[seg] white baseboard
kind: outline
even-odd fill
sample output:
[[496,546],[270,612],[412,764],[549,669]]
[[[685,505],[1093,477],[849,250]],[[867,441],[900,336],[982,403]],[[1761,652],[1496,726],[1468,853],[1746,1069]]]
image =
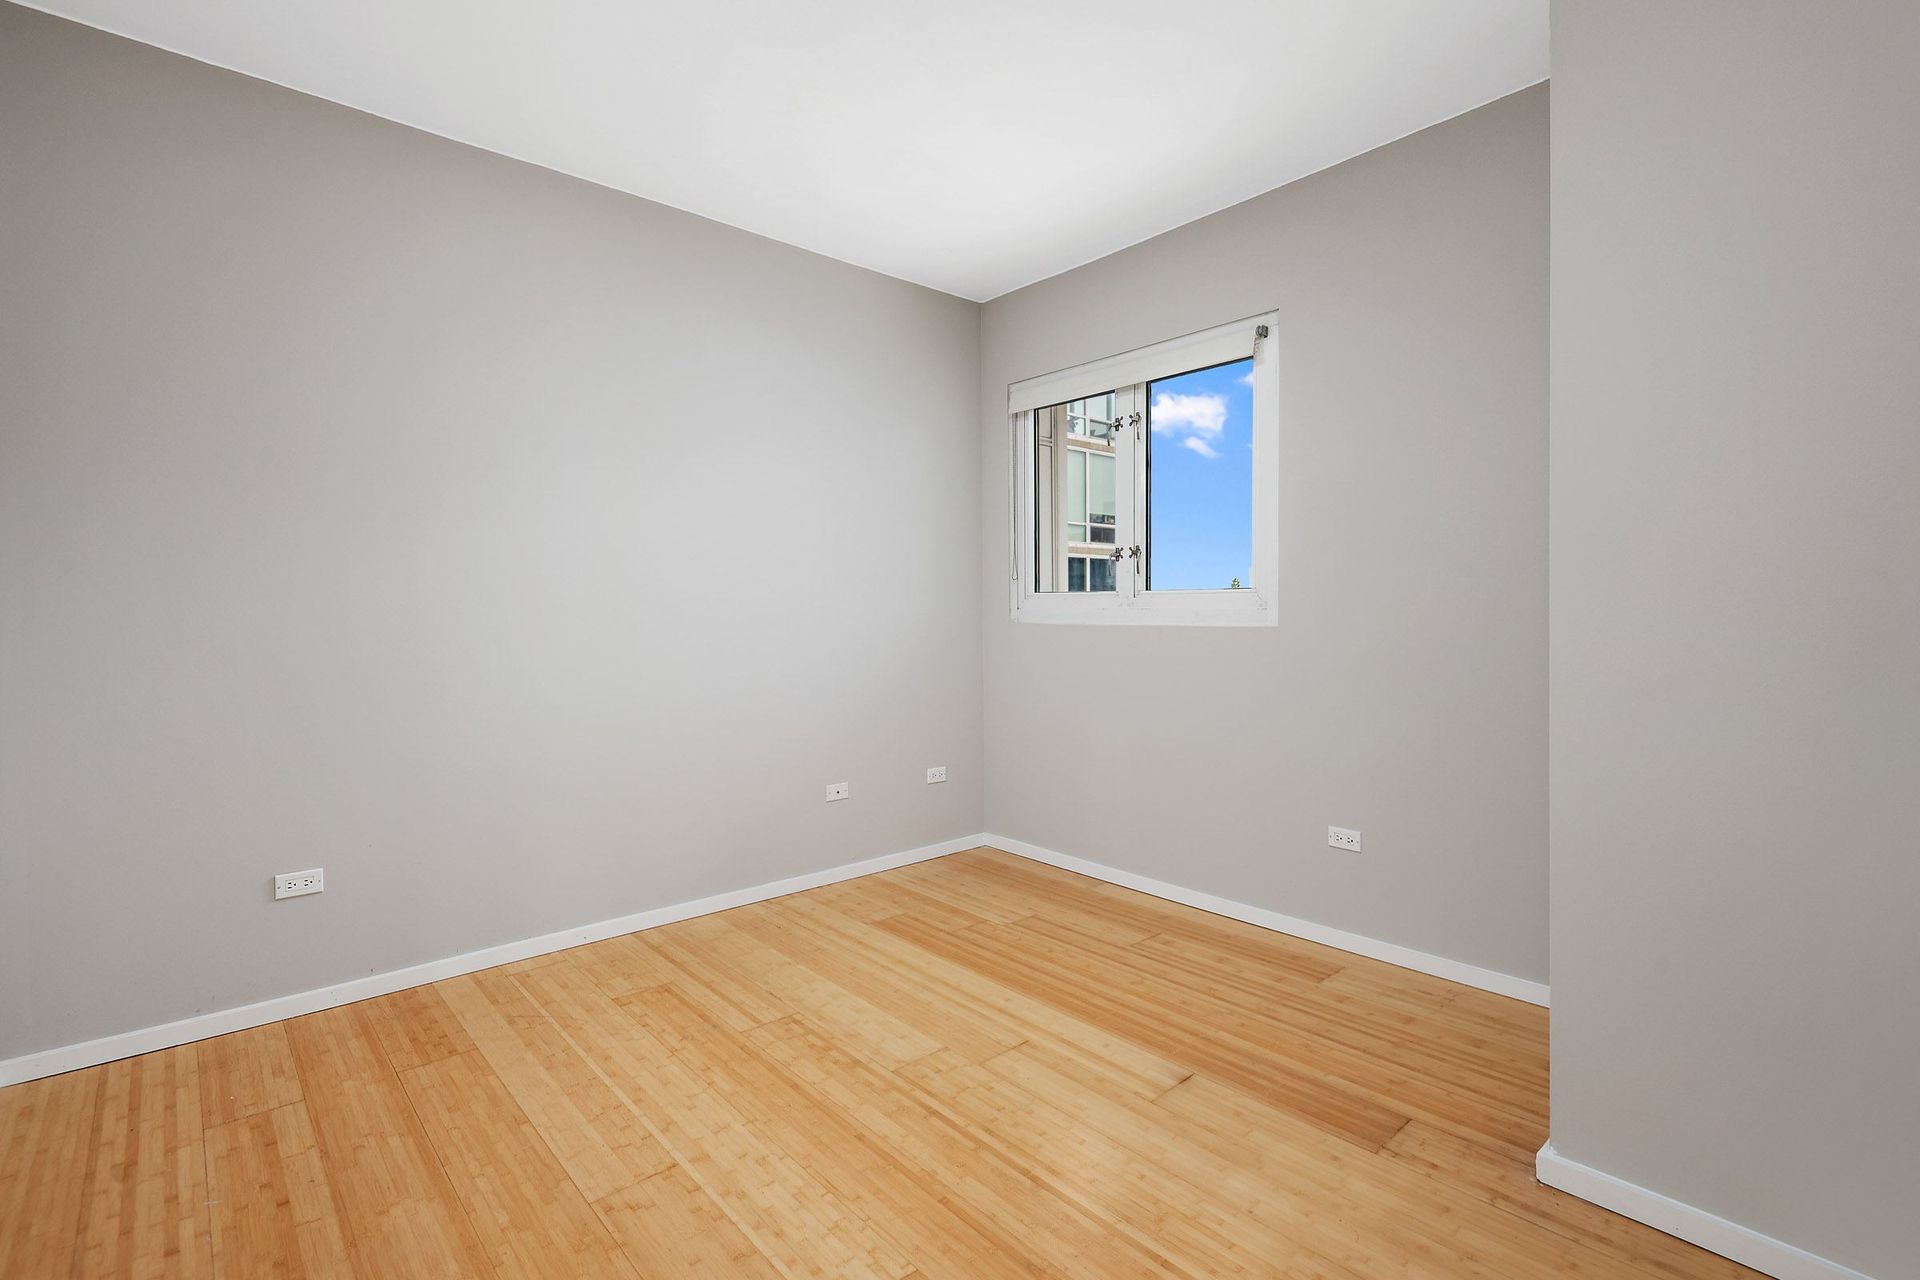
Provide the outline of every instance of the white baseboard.
[[1862,1273],[1713,1214],[1559,1155],[1549,1141],[1536,1156],[1536,1173],[1541,1182],[1781,1280],[1872,1280]]
[[1188,906],[1540,1006],[1549,1005],[1549,985],[1528,980],[1186,888],[1002,836],[983,835],[981,843],[1040,862]]
[[644,929],[722,911],[947,855],[989,842],[985,835],[972,835],[679,904],[671,905],[311,990],[0,1061],[0,1087],[196,1041],[382,995]]
[[688,902],[667,906],[264,1001],[0,1061],[0,1087],[225,1034],[649,928],[754,903],[985,845],[1172,901],[1535,1004],[1548,1004],[1547,986],[1144,877],[1006,837],[977,834]]

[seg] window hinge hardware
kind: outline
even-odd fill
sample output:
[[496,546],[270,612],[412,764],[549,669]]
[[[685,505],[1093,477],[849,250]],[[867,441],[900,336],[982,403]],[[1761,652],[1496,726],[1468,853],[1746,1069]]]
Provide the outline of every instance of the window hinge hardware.
[[1109,557],[1117,561],[1128,558],[1140,559],[1141,555],[1141,549],[1138,545],[1130,547],[1116,547]]
[[1265,324],[1256,325],[1255,336],[1256,340],[1263,339],[1269,337],[1269,326]]

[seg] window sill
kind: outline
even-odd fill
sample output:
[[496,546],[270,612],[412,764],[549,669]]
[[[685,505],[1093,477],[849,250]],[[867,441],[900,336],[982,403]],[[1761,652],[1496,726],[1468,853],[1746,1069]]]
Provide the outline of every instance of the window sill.
[[1253,627],[1277,625],[1278,616],[1259,591],[1243,590],[1205,590],[1152,593],[1128,599],[1116,593],[1053,593],[1023,596],[1011,611],[1013,622],[1055,625],[1221,627]]

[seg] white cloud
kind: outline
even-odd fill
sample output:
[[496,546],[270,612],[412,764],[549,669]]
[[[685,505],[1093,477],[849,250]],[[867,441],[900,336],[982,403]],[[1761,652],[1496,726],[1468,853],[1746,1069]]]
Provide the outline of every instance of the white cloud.
[[1181,441],[1184,446],[1202,456],[1210,459],[1220,457],[1219,453],[1205,441],[1196,436],[1190,436]]
[[1189,431],[1208,438],[1218,435],[1226,422],[1227,406],[1224,396],[1216,394],[1163,393],[1156,394],[1152,403],[1151,420],[1154,432]]
[[1251,388],[1254,382],[1254,373],[1250,370],[1241,376],[1236,380],[1241,384]]

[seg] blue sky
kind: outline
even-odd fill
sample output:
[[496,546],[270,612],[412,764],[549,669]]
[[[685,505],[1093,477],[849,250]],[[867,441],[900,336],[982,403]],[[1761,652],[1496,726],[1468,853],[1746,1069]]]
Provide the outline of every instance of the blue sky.
[[1149,488],[1151,514],[1150,569],[1152,590],[1226,588],[1235,577],[1245,586],[1251,582],[1252,407],[1250,359],[1154,382],[1149,388],[1151,430]]

